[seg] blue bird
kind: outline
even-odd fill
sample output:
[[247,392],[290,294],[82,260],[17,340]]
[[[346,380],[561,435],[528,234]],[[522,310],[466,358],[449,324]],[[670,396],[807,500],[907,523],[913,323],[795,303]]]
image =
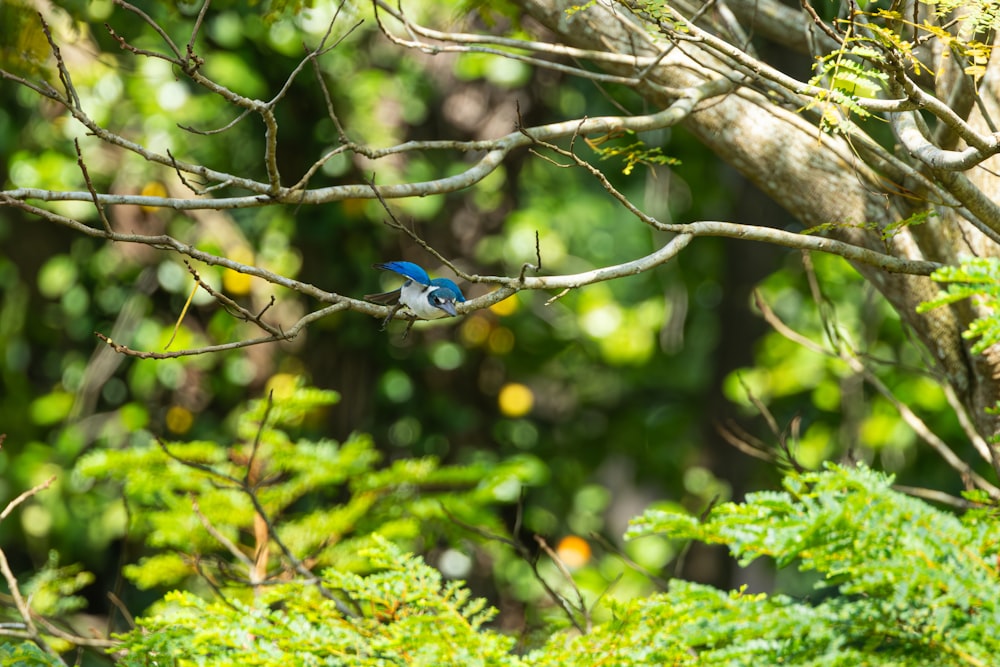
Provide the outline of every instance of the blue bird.
[[399,289],[384,293],[365,295],[365,299],[379,304],[395,306],[386,319],[385,323],[392,319],[398,309],[404,306],[421,319],[432,319],[457,315],[455,304],[466,300],[459,287],[448,278],[431,278],[423,268],[411,262],[403,261],[393,261],[374,265],[375,268],[394,272],[407,279]]

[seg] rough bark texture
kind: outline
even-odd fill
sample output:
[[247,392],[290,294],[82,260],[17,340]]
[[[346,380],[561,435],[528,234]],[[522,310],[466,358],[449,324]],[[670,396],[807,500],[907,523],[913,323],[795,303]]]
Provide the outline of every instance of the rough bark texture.
[[[825,223],[876,223],[881,226],[906,218],[913,210],[913,197],[898,197],[899,187],[869,164],[842,138],[822,133],[801,114],[754,90],[736,85],[733,92],[703,104],[685,120],[685,126],[720,157],[757,185],[761,190],[809,227]],[[973,356],[961,334],[975,313],[969,304],[918,315],[914,307],[938,293],[938,288],[929,278],[892,274],[858,265],[858,270],[887,298],[936,358],[942,372],[963,400],[980,432],[988,437],[997,431],[997,420],[984,412],[1000,398],[998,355]],[[636,37],[625,7],[596,4],[567,16],[567,0],[515,0],[527,13],[557,35],[560,40],[580,48],[650,56],[670,45],[665,39],[654,45]],[[894,254],[910,258],[954,262],[964,255],[997,253],[995,244],[944,207],[928,223],[905,230],[887,243]],[[664,107],[672,101],[671,91],[734,73],[733,69],[692,40],[671,49],[648,77],[650,84],[640,91],[652,103]],[[874,234],[843,226],[831,234],[859,245],[885,250],[887,245]],[[975,184],[991,197],[999,194],[995,167],[992,173],[976,169]]]

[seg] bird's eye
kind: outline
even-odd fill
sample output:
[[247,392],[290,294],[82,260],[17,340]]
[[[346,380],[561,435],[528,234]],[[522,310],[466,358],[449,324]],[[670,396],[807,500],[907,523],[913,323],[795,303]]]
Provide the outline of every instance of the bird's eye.
[[403,287],[407,287],[413,284],[413,280],[412,279],[408,279],[403,283]]

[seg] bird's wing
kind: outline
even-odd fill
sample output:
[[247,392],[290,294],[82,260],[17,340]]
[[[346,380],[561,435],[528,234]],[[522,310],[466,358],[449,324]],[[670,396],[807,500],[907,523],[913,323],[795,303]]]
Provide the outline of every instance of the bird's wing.
[[384,305],[395,305],[399,302],[401,290],[397,289],[392,291],[381,293],[371,294],[367,294],[364,296],[365,300]]
[[392,261],[390,262],[375,264],[374,267],[379,269],[391,271],[425,285],[431,285],[431,279],[425,270],[421,267],[411,262],[403,261]]

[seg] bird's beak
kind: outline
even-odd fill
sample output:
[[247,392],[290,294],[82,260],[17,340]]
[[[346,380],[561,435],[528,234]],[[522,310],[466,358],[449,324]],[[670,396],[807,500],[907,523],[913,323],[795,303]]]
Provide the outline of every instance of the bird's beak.
[[454,317],[458,314],[454,304],[450,301],[445,301],[440,304],[440,308],[446,312],[451,316]]

